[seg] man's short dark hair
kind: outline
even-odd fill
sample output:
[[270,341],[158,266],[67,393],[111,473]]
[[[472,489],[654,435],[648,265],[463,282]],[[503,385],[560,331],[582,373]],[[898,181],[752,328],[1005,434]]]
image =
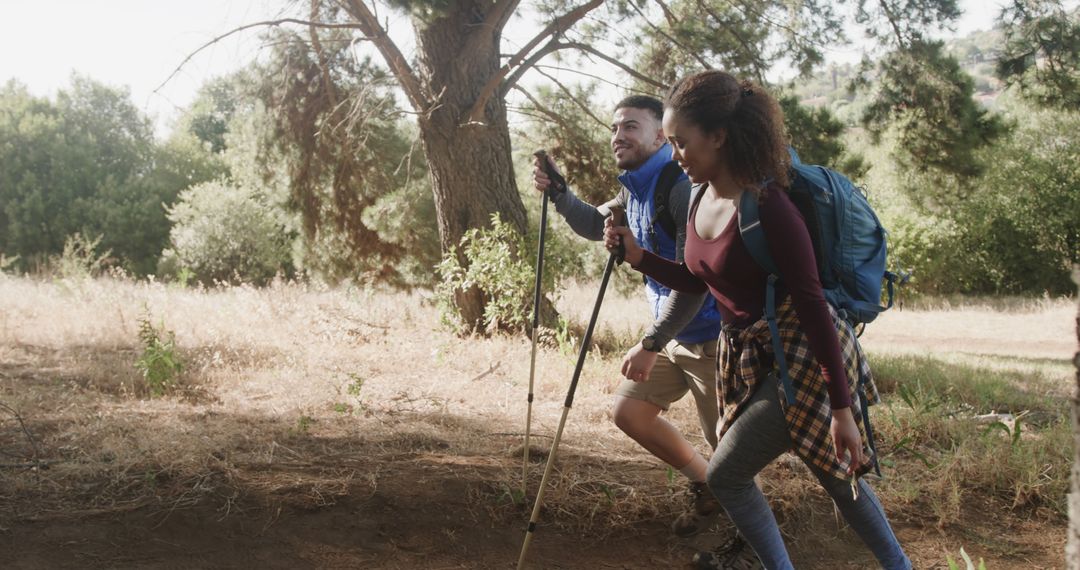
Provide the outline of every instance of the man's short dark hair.
[[652,112],[657,120],[662,120],[663,114],[663,103],[658,99],[654,97],[646,95],[631,95],[623,99],[616,105],[615,110],[623,108],[629,108],[644,109]]

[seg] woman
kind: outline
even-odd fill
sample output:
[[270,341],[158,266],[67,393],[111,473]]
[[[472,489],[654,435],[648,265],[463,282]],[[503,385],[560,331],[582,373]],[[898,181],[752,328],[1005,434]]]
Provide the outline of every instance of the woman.
[[[787,195],[789,159],[781,109],[774,98],[758,86],[719,71],[707,71],[684,78],[672,88],[665,105],[663,127],[674,155],[693,183],[703,185],[690,209],[683,264],[676,264],[641,250],[625,228],[606,227],[605,243],[610,250],[623,244],[627,261],[638,270],[678,291],[713,293],[725,324],[720,337],[717,378],[722,417],[718,430],[720,441],[708,468],[708,485],[767,569],[792,567],[776,521],[753,476],[782,453],[794,448],[838,506],[844,517],[886,569],[911,567],[870,487],[859,477],[873,467],[873,455],[866,444],[855,390],[860,374],[871,398],[877,394],[851,326],[839,318],[823,296],[811,241],[803,219]],[[790,403],[781,394],[773,369],[772,345],[763,312],[767,272],[755,263],[741,238],[736,217],[739,200],[748,191],[759,201],[760,221],[780,274],[777,318],[796,398]],[[725,567],[715,555],[696,558],[703,567]]]

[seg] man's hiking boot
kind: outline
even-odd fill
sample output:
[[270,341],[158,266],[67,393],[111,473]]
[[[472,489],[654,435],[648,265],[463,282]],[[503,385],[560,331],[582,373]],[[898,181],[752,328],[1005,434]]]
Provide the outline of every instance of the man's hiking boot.
[[729,541],[714,550],[698,552],[693,558],[693,568],[700,570],[761,570],[763,566],[752,549],[745,541],[740,534],[735,534]]
[[723,510],[719,502],[712,494],[705,482],[691,482],[689,488],[690,503],[688,509],[673,522],[672,529],[675,535],[685,538],[696,535],[710,527],[717,519]]

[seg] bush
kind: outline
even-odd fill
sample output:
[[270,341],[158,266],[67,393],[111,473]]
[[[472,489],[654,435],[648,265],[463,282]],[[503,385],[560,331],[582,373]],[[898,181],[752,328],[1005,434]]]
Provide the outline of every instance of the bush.
[[163,270],[173,264],[176,274],[185,269],[196,279],[204,283],[244,281],[260,285],[266,283],[279,272],[291,270],[291,240],[272,207],[266,204],[256,192],[219,180],[194,186],[182,192],[179,201],[169,211],[169,218],[174,224],[170,234],[171,247],[163,255]]
[[[509,224],[502,221],[498,214],[493,214],[491,228],[470,229],[461,239],[460,250],[468,265],[464,268],[458,258],[458,248],[453,249],[444,256],[436,270],[440,279],[434,290],[443,323],[460,333],[468,329],[455,303],[455,294],[475,286],[481,290],[486,300],[484,319],[484,326],[487,332],[528,330],[531,326],[535,280],[535,257],[538,245],[535,241],[522,236]],[[548,297],[559,291],[561,282],[576,268],[579,278],[582,271],[579,257],[564,237],[549,226],[546,236],[541,307],[541,325],[555,326],[559,319]]]
[[461,254],[468,264],[464,268],[458,258],[458,249],[454,248],[446,254],[437,269],[441,279],[435,291],[443,323],[460,332],[468,329],[454,301],[455,294],[477,286],[482,291],[486,300],[484,312],[484,326],[490,332],[497,330],[521,330],[527,328],[532,312],[532,294],[535,269],[521,257],[526,244],[522,236],[494,213],[491,228],[470,229],[462,238],[460,245]]

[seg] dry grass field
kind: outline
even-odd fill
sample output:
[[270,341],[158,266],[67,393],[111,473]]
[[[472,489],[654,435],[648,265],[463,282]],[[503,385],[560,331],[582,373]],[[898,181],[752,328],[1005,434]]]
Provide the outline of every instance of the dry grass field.
[[[525,337],[457,338],[440,327],[438,313],[423,295],[278,284],[265,288],[192,289],[119,279],[41,281],[0,275],[0,568],[509,568],[514,566],[577,353],[573,337],[594,304],[595,284],[571,288],[556,303],[575,326],[548,334],[539,356],[527,496],[521,497],[522,448],[530,350]],[[1063,503],[1072,451],[1066,403],[1071,393],[1075,303],[1066,299],[994,305],[955,304],[891,311],[868,329],[864,341],[887,391],[886,404],[873,411],[887,468],[877,487],[901,539],[919,568],[940,568],[963,547],[992,568],[1062,568],[1066,521]],[[584,369],[529,557],[532,568],[683,568],[694,550],[720,542],[722,532],[686,541],[671,536],[666,527],[683,502],[681,480],[622,435],[611,422],[609,405],[622,349],[647,323],[640,301],[610,293],[601,313],[596,349]],[[781,460],[762,477],[798,568],[867,568],[874,563],[800,464]],[[173,332],[180,370],[162,396],[155,396],[135,363],[144,355],[147,327],[165,339]],[[668,416],[690,434],[697,429],[691,404],[682,401]],[[994,411],[1018,414],[1023,420],[990,429],[973,418]]]

